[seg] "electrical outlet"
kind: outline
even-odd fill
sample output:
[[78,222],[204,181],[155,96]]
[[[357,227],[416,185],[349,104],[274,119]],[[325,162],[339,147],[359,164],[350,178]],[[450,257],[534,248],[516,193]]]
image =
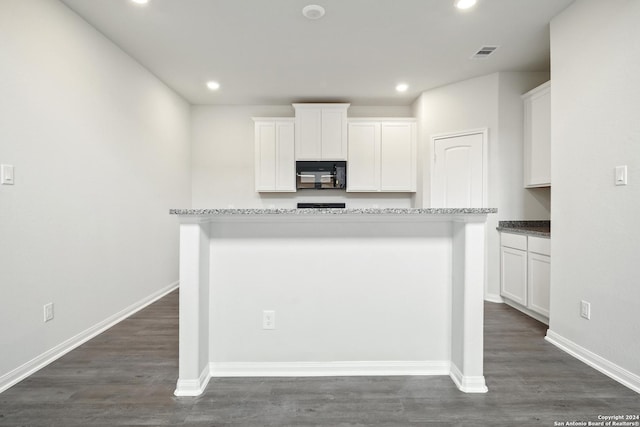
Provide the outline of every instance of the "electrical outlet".
[[271,330],[275,329],[275,311],[270,310],[267,310],[263,311],[263,329],[267,330]]
[[44,305],[43,310],[44,308],[44,322],[47,322],[53,320],[54,316],[54,310],[53,303],[49,303]]
[[590,320],[590,314],[591,316],[590,309],[590,303],[583,300],[581,302],[581,309],[580,313],[581,317],[586,318],[584,319]]

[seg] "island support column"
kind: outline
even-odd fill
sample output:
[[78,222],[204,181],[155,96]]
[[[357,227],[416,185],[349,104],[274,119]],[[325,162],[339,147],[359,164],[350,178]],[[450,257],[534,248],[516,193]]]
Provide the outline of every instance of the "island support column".
[[483,373],[484,292],[485,272],[485,219],[477,222],[469,218],[453,222],[452,324],[451,377],[461,391],[469,393],[484,393],[488,391]]
[[181,218],[180,233],[180,258],[179,273],[180,277],[179,300],[179,374],[175,396],[197,396],[203,392],[210,378],[209,355],[209,273],[210,266],[209,251],[210,240],[209,235],[210,223],[198,217]]

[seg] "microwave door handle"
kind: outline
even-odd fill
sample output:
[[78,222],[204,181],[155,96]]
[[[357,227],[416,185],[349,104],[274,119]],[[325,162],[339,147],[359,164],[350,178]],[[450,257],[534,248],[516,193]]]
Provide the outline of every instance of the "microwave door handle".
[[[302,178],[314,178],[315,180],[316,175],[312,174],[305,174],[297,173],[297,177],[298,176]],[[321,178],[330,178],[335,177],[335,174],[325,174],[321,175]]]
[[320,176],[320,180],[322,184],[330,184],[328,185],[333,186],[336,185],[331,183],[334,181],[335,181],[335,174],[323,174]]
[[299,173],[295,174],[299,177],[300,183],[305,184],[315,184],[316,180],[316,176],[312,174],[308,174]]

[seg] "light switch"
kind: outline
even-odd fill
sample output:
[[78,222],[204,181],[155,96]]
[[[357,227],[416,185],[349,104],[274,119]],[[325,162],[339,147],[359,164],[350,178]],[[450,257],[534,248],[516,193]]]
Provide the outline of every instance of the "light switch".
[[14,166],[12,165],[2,164],[0,167],[0,183],[3,185],[13,185],[14,183]]
[[615,169],[615,184],[616,186],[620,186],[627,185],[627,166],[625,165],[623,166],[617,166]]

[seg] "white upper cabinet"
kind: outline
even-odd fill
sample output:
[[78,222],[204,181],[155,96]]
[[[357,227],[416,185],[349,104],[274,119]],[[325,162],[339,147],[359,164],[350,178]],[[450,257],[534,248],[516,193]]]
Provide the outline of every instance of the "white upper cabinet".
[[296,134],[295,138],[296,144],[296,160],[320,160],[322,157],[322,111],[318,108],[300,108],[296,107]]
[[347,107],[336,108],[322,108],[321,121],[321,160],[345,160],[347,155]]
[[381,144],[380,167],[381,171],[380,186],[380,191],[389,191],[412,192],[416,190],[416,124],[413,122],[382,122],[381,127]]
[[354,192],[376,192],[380,190],[380,178],[381,174],[380,165],[381,134],[380,129],[382,125],[378,122],[357,122],[348,124],[348,135],[349,143],[348,147],[347,176],[347,191]]
[[295,192],[295,176],[294,135],[294,118],[254,118],[255,128],[255,187],[257,192]]
[[551,83],[547,82],[523,95],[524,109],[524,187],[551,187]]
[[414,119],[350,119],[348,129],[348,155],[347,192],[416,192],[416,149],[417,145],[416,124]]
[[347,154],[347,110],[350,104],[293,104],[295,111],[295,121],[296,125],[295,144],[296,160],[346,160]]

